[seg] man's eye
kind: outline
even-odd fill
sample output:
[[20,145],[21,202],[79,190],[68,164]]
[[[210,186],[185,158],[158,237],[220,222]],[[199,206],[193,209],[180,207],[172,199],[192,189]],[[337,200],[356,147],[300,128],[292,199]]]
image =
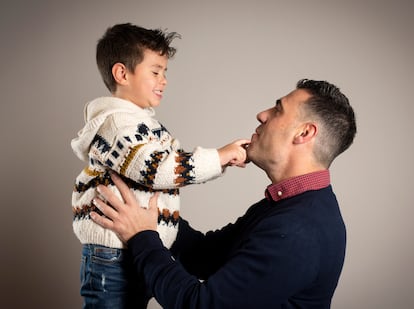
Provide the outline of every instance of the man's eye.
[[160,73],[156,72],[151,72],[155,75],[158,75]]
[[281,106],[281,101],[279,100],[277,100],[275,106],[275,108],[278,112],[280,110]]

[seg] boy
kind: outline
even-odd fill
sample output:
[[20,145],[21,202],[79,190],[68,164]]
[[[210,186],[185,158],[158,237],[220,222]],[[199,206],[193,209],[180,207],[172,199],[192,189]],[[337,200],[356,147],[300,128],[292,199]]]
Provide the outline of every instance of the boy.
[[156,192],[160,190],[158,230],[164,245],[169,248],[175,240],[178,228],[179,206],[179,187],[191,184],[202,183],[220,176],[228,165],[234,165],[243,167],[246,159],[246,152],[243,146],[249,140],[240,140],[218,149],[205,149],[198,146],[192,153],[184,152],[180,147],[179,143],[154,117],[154,108],[160,104],[167,82],[165,76],[168,60],[173,57],[176,51],[169,43],[179,35],[175,32],[167,33],[160,30],[148,30],[128,23],[116,25],[108,29],[97,45],[96,56],[97,64],[104,82],[113,96],[98,98],[88,103],[85,108],[85,126],[71,142],[73,150],[80,159],[88,162],[88,166],[78,175],[72,197],[72,205],[74,214],[73,227],[76,235],[83,245],[81,268],[81,294],[84,298],[84,307],[113,308],[145,308],[150,296],[145,294],[142,282],[130,268],[132,263],[121,241],[116,234],[97,225],[90,218],[90,211],[95,210],[92,201],[97,195],[96,188],[99,184],[109,184],[112,190],[117,191],[109,176],[111,171],[117,172],[127,183],[142,205],[148,205],[149,198]]

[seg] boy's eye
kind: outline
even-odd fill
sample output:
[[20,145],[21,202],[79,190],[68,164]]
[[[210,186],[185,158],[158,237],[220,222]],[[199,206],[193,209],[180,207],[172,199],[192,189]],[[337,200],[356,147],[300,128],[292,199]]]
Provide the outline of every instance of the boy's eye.
[[160,73],[156,72],[153,71],[152,73],[155,75],[158,75]]

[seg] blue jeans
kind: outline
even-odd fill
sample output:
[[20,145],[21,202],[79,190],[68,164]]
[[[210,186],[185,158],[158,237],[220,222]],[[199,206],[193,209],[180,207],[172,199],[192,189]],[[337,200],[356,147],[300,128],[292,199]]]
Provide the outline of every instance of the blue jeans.
[[83,308],[116,309],[132,308],[137,309],[146,308],[150,297],[146,292],[144,280],[136,272],[133,266],[131,257],[127,250],[121,249],[110,248],[98,245],[87,244],[83,245],[82,252],[80,273],[81,283],[80,293],[84,300]]

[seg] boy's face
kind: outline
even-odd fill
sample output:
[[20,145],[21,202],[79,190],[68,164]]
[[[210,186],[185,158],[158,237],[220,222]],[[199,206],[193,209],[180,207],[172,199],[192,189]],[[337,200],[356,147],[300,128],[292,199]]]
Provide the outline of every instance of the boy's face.
[[166,75],[168,59],[166,56],[160,56],[159,53],[149,50],[145,50],[143,61],[136,66],[134,72],[127,72],[127,79],[128,81],[122,92],[122,97],[132,102],[142,108],[151,107],[155,107],[159,105],[163,96],[163,93],[167,84]]

